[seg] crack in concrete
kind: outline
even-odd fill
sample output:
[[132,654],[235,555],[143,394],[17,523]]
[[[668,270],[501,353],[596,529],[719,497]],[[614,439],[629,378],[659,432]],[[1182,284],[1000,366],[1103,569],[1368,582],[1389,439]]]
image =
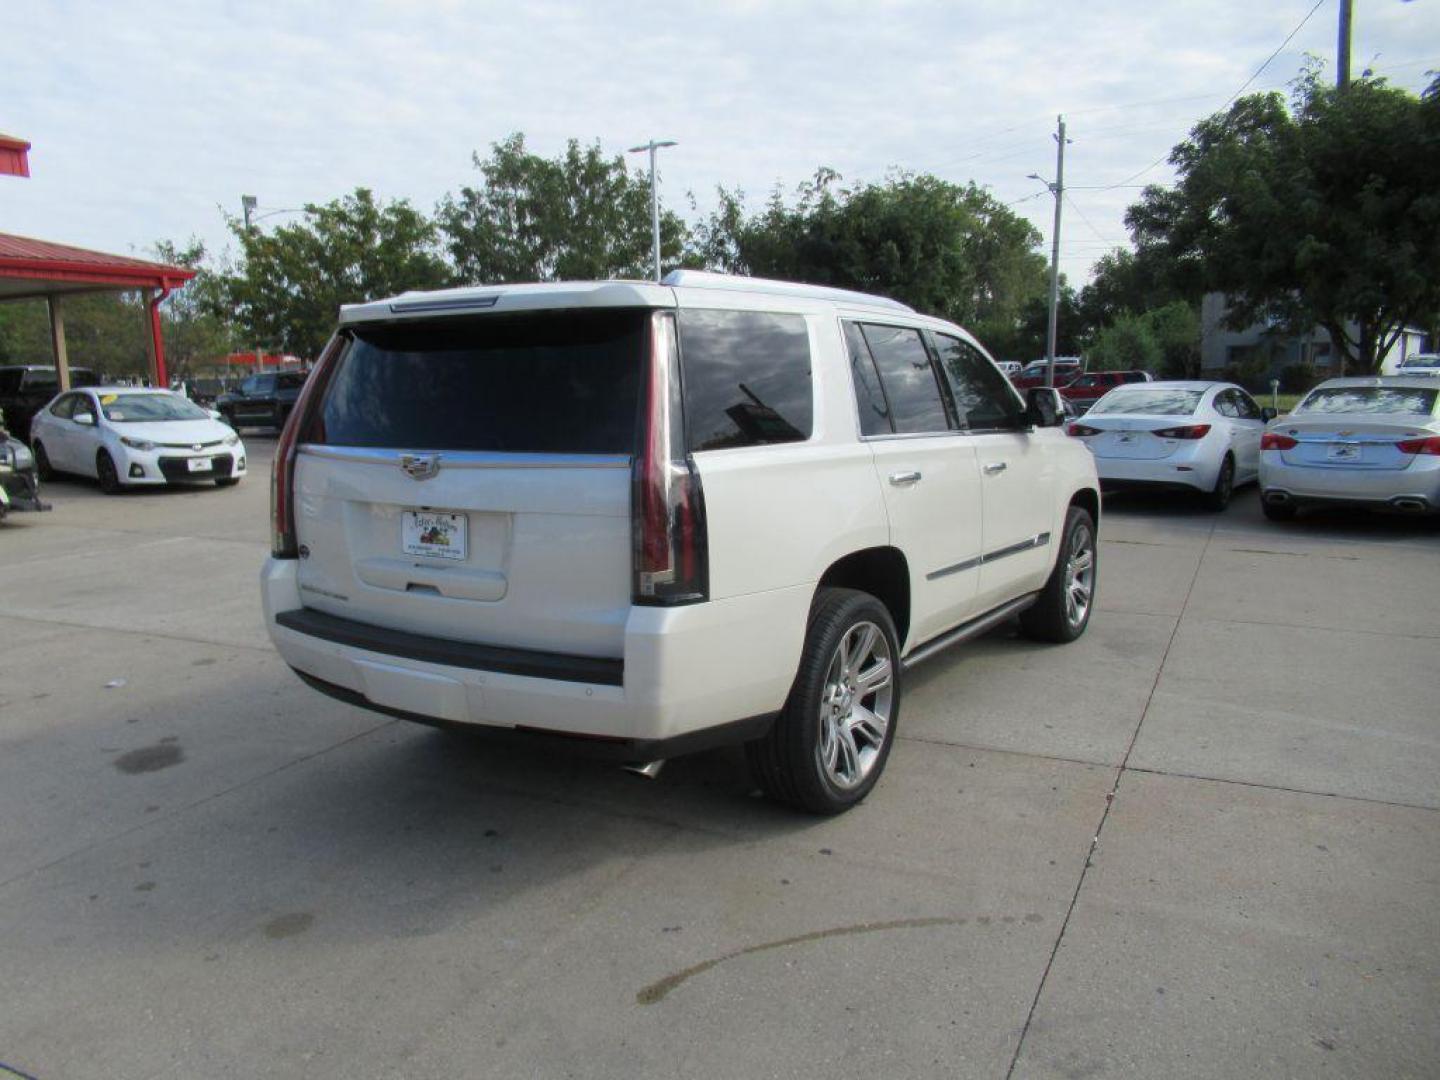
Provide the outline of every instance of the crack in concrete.
[[1124,755],[1116,771],[1115,779],[1091,841],[1074,890],[1030,1005],[1004,1079],[1011,1080],[1036,1014],[1040,1000],[1072,917],[1110,812],[1114,806],[1130,759],[1159,684],[1170,652],[1174,644],[1215,533],[1213,522],[1201,551],[1181,609],[1156,669],[1151,688]]

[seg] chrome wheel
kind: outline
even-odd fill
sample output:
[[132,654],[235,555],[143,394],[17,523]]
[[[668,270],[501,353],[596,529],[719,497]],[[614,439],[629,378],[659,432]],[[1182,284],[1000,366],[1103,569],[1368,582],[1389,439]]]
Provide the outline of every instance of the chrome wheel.
[[894,665],[886,636],[875,623],[867,621],[854,624],[842,636],[828,668],[820,705],[820,733],[815,752],[827,780],[843,791],[855,788],[867,778],[880,758],[892,717],[894,698]]
[[1073,529],[1065,570],[1064,593],[1066,618],[1072,627],[1082,625],[1089,611],[1094,591],[1095,558],[1094,539],[1090,530],[1083,522]]

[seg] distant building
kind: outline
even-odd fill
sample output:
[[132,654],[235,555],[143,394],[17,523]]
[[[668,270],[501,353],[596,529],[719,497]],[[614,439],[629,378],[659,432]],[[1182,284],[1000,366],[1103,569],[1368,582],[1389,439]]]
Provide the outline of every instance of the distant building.
[[[1283,327],[1265,323],[1257,323],[1240,331],[1229,330],[1224,323],[1228,308],[1226,295],[1217,292],[1208,294],[1203,299],[1201,313],[1201,368],[1205,374],[1216,374],[1229,366],[1246,363],[1258,357],[1266,359],[1272,375],[1277,377],[1282,369],[1292,364],[1309,364],[1322,378],[1340,375],[1339,357],[1327,331],[1319,327],[1299,335],[1287,333]],[[1383,358],[1380,372],[1392,375],[1403,360],[1414,353],[1427,351],[1426,333],[1416,327],[1404,331]],[[1346,325],[1347,333],[1359,333],[1356,324]]]

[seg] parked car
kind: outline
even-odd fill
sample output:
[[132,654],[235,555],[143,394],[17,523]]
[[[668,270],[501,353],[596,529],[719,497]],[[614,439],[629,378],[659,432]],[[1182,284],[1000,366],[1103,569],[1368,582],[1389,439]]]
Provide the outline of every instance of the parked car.
[[98,387],[61,394],[33,418],[32,444],[40,476],[46,478],[58,471],[96,478],[104,492],[112,495],[127,488],[197,480],[212,481],[220,487],[235,485],[246,474],[245,448],[235,431],[183,396],[167,390],[145,388]]
[[40,500],[39,485],[35,460],[30,448],[6,430],[4,416],[0,413],[0,521],[15,511],[41,511],[50,508]]
[[1085,372],[1077,376],[1061,390],[1062,396],[1067,400],[1075,403],[1079,411],[1083,413],[1094,403],[1115,387],[1131,383],[1153,381],[1150,373],[1140,370],[1122,371]]
[[282,371],[257,374],[245,378],[234,390],[220,394],[214,400],[214,407],[236,431],[245,426],[282,427],[299,396],[306,379],[306,373],[299,371]]
[[1403,376],[1419,376],[1440,377],[1440,354],[1432,353],[1416,353],[1404,359],[1398,367],[1396,374]]
[[1015,376],[1023,370],[1024,365],[1018,361],[995,361],[996,367],[1008,378]]
[[[1011,377],[1013,384],[1020,390],[1046,386],[1047,364],[1044,359],[1027,364],[1018,374]],[[1057,358],[1055,364],[1054,386],[1058,388],[1065,387],[1083,372],[1083,368],[1079,359],[1073,357]]]
[[1094,455],[1101,485],[1105,490],[1147,489],[1201,493],[1211,510],[1225,510],[1235,487],[1255,481],[1259,470],[1259,446],[1265,424],[1276,412],[1259,407],[1246,391],[1232,384],[1197,381],[1158,381],[1115,388],[1099,400],[1081,419],[1068,425],[1068,433],[1084,442]]
[[1440,513],[1440,382],[1432,376],[1394,376],[1332,379],[1318,385],[1289,414],[1272,422],[1261,441],[1260,480],[1263,511],[1272,520],[1290,520],[1303,507],[1350,506],[1415,514]]
[[[29,442],[31,418],[59,392],[58,370],[52,366],[32,365],[0,365],[0,411],[4,416],[8,430],[14,436]],[[100,380],[91,370],[81,367],[70,367],[69,372],[72,389],[96,385]]]
[[1069,642],[1085,631],[1095,598],[1098,489],[1092,458],[1060,429],[1058,394],[1041,389],[1022,400],[967,331],[893,301],[837,290],[677,270],[659,284],[620,281],[470,288],[342,307],[339,333],[317,366],[275,450],[272,554],[261,575],[268,632],[282,657],[312,686],[344,701],[421,722],[571,736],[654,770],[665,757],[742,741],[765,792],[815,812],[840,812],[863,798],[883,771],[902,705],[902,670],[1012,617],[1035,639]]

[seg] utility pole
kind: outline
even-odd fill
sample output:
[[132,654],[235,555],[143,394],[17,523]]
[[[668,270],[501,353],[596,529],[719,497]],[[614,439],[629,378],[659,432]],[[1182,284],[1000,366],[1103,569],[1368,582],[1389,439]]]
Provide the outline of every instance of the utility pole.
[[[253,236],[254,226],[252,222],[252,216],[258,205],[258,198],[252,195],[242,195],[241,200],[246,236]],[[262,352],[257,344],[255,353],[256,361],[256,374],[260,371],[262,364]],[[228,362],[226,374],[228,375]]]
[[1067,142],[1065,122],[1062,115],[1057,117],[1057,171],[1055,183],[1051,183],[1035,173],[1029,177],[1044,183],[1054,196],[1055,203],[1052,247],[1046,356],[1046,387],[1053,388],[1057,338],[1058,304],[1058,265],[1060,242],[1063,194],[1064,149]]
[[1347,88],[1350,82],[1353,0],[1340,0],[1336,74],[1336,87],[1341,90]]
[[653,262],[655,280],[659,282],[662,276],[661,269],[661,257],[660,224],[656,175],[656,151],[661,148],[676,146],[677,142],[673,140],[657,141],[652,138],[647,144],[629,148],[628,153],[648,152],[652,218]]

